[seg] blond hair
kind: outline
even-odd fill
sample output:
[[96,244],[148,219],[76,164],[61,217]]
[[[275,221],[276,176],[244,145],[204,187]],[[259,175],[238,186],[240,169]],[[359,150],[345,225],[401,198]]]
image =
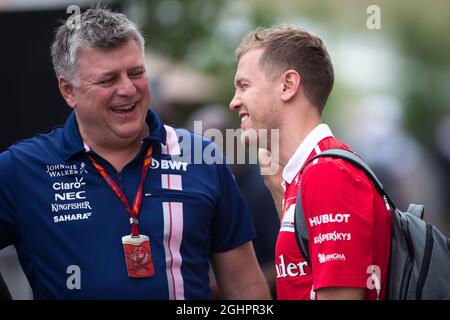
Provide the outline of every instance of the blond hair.
[[320,38],[296,26],[280,25],[267,28],[259,28],[245,36],[236,50],[235,54],[238,60],[250,50],[262,48],[264,51],[260,59],[259,64],[265,72],[268,77],[272,79],[291,69],[296,70],[301,76],[301,82],[306,96],[310,102],[317,106],[321,113],[333,86],[334,80],[334,73],[331,60],[325,46]]

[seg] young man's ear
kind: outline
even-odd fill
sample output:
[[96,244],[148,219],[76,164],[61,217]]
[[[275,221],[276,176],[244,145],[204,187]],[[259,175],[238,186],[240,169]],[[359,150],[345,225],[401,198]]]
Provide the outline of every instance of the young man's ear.
[[281,99],[285,102],[286,102],[292,99],[297,93],[299,89],[301,81],[301,77],[299,73],[297,71],[293,70],[287,70],[287,71],[283,73],[281,80],[282,80],[283,89],[281,95]]
[[63,97],[68,105],[72,108],[74,108],[76,104],[76,100],[74,94],[74,88],[70,81],[69,81],[62,76],[58,76],[58,83],[59,89]]

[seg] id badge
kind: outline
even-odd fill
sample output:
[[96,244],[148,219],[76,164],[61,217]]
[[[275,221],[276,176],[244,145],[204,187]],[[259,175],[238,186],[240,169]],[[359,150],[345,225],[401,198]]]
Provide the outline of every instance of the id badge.
[[122,241],[124,249],[127,271],[129,277],[136,278],[140,278],[151,277],[155,274],[154,269],[150,247],[149,237],[145,235],[140,235],[137,237],[133,237],[130,235],[122,237]]

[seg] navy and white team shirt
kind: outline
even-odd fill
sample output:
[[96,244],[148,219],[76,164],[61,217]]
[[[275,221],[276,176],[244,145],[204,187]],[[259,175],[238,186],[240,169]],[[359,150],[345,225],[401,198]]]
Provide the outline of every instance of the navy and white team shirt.
[[[151,142],[154,147],[152,163],[144,183],[142,203],[139,218],[139,233],[149,236],[155,274],[152,278],[128,278],[121,237],[131,234],[129,216],[124,206],[102,178],[89,159],[73,112],[63,127],[56,128],[49,134],[37,136],[14,145],[0,155],[0,249],[12,244],[16,247],[21,265],[31,285],[35,299],[210,299],[209,262],[211,254],[228,251],[254,239],[255,233],[248,209],[229,169],[225,164],[194,164],[194,147],[217,151],[211,141],[187,131],[166,126],[153,111],[149,110],[146,121],[151,133],[143,141],[140,153],[119,173],[105,160],[94,154],[95,159],[104,167],[124,193],[129,203],[132,204],[140,181],[144,155]],[[191,161],[182,161],[187,154]]]

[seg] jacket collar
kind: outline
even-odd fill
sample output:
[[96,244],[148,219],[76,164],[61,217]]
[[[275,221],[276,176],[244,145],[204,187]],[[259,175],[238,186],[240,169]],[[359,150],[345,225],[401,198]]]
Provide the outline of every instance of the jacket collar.
[[[63,128],[62,145],[62,154],[65,161],[69,160],[76,155],[85,152],[85,147],[78,126],[75,115],[75,112],[72,112],[68,118]],[[142,140],[143,142],[152,141],[160,142],[161,143],[165,143],[166,139],[166,131],[162,122],[158,115],[153,111],[154,110],[149,109],[148,110],[145,120],[149,128],[150,134]]]
[[293,155],[289,160],[282,173],[283,179],[286,183],[291,184],[293,180],[303,166],[306,161],[318,143],[325,138],[334,136],[327,124],[320,124],[312,130],[300,144],[297,149]]

